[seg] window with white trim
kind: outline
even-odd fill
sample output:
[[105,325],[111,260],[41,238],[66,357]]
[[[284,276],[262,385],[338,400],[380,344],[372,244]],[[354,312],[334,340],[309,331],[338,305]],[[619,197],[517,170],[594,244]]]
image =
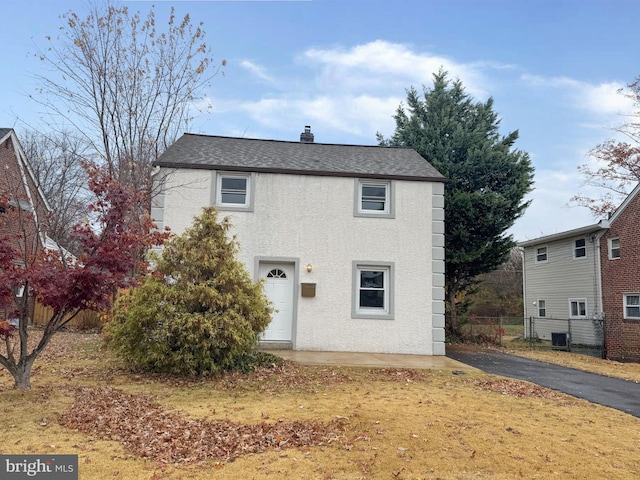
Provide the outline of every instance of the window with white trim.
[[393,318],[393,263],[373,262],[354,262],[353,267],[353,273],[354,279],[352,317],[357,318],[380,318],[389,319]]
[[366,216],[390,218],[394,218],[393,197],[393,185],[391,181],[379,180],[370,180],[356,179],[356,190],[354,212],[354,216]]
[[620,239],[618,238],[612,238],[608,240],[609,248],[609,259],[616,259],[620,258]]
[[223,210],[251,210],[253,205],[252,190],[252,183],[253,179],[250,173],[222,173],[218,172],[216,176],[215,201],[215,206]]
[[624,319],[640,320],[640,294],[634,293],[636,294],[624,294]]
[[574,242],[574,259],[577,259],[586,257],[586,241],[585,237],[580,239],[576,239]]
[[536,250],[536,263],[543,263],[547,262],[548,258],[548,250],[547,246],[543,246],[541,247],[537,247]]
[[540,299],[538,299],[537,302],[538,313],[538,317],[546,317],[546,300]]
[[569,299],[569,312],[570,318],[586,318],[587,314],[586,299]]

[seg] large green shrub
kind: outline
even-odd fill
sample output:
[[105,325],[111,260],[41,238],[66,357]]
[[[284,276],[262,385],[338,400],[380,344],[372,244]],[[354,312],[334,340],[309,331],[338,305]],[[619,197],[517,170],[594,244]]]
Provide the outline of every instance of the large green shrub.
[[229,236],[230,224],[227,217],[219,221],[214,208],[205,208],[202,214],[185,233],[167,242],[157,263],[156,275],[148,277],[142,285],[120,299],[116,304],[114,318],[105,328],[105,337],[110,348],[131,366],[148,371],[179,374],[204,375],[238,367],[255,345],[258,334],[264,330],[270,321],[272,310],[260,284],[252,280],[243,265],[236,258],[238,250],[237,241]]

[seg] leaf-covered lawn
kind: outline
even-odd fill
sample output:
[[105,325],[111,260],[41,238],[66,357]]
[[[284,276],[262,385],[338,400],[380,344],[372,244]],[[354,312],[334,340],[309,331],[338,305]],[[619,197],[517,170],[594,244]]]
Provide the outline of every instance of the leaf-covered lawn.
[[231,461],[243,455],[261,453],[269,449],[278,449],[327,445],[340,440],[342,436],[339,419],[324,423],[315,420],[281,421],[269,423],[246,424],[224,420],[214,421],[190,418],[183,414],[169,412],[145,395],[133,395],[108,387],[83,388],[77,394],[74,402],[68,412],[60,417],[60,425],[103,439],[116,441],[122,444],[126,450],[138,456],[159,462],[173,464],[202,462],[208,460]]
[[245,375],[235,373],[208,379],[185,378],[129,372],[101,348],[98,335],[64,334],[54,339],[53,348],[37,365],[31,392],[14,392],[7,373],[0,373],[0,429],[3,433],[3,453],[78,453],[81,479],[258,479],[281,478],[335,479],[430,479],[595,478],[630,479],[640,477],[640,463],[635,446],[640,444],[640,419],[522,381],[482,374],[457,375],[450,371],[435,371],[307,366],[291,362]]

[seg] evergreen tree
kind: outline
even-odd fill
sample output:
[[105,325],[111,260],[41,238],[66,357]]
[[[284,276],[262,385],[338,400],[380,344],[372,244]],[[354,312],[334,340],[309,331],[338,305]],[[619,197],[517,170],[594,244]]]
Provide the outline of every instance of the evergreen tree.
[[229,238],[230,223],[227,217],[218,222],[216,210],[208,206],[185,233],[167,242],[157,263],[156,274],[147,278],[144,284],[119,300],[116,306],[114,320],[105,327],[106,342],[126,363],[143,370],[178,374],[203,375],[244,366],[248,354],[256,344],[258,334],[266,328],[271,319],[272,310],[260,284],[252,280],[241,262],[237,258],[238,245],[234,238]]
[[461,82],[448,80],[446,71],[441,71],[434,75],[433,88],[423,88],[423,99],[413,87],[407,93],[407,107],[400,105],[395,115],[396,131],[389,140],[377,135],[380,143],[387,146],[404,146],[413,148],[449,179],[445,187],[446,294],[449,317],[446,327],[448,335],[457,335],[459,329],[456,304],[473,285],[476,276],[493,270],[504,263],[515,243],[512,236],[504,234],[523,213],[530,203],[522,201],[533,185],[533,168],[527,153],[513,148],[518,136],[517,131],[500,136],[498,115],[493,111],[493,101],[490,97],[485,103],[475,102],[467,95]]

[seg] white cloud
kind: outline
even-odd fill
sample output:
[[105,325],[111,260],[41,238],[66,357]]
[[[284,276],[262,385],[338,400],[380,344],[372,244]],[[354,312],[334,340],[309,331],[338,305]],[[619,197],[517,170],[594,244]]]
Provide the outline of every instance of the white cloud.
[[[292,125],[318,125],[317,141],[359,143],[374,143],[377,130],[387,136],[393,132],[395,123],[392,117],[398,107],[405,99],[405,90],[412,85],[421,90],[423,84],[431,87],[433,74],[442,68],[449,72],[450,78],[459,78],[470,95],[479,99],[487,98],[490,82],[485,75],[484,70],[511,67],[493,62],[480,62],[465,64],[444,56],[418,50],[409,45],[377,40],[351,47],[313,48],[305,50],[296,57],[298,65],[294,76],[286,66],[281,73],[270,71],[252,60],[244,60],[238,64],[256,78],[278,88],[276,92],[257,89],[258,98],[250,99],[217,101],[213,103],[215,112],[236,113],[247,116],[255,122],[251,127],[252,131],[267,129],[288,132]],[[235,128],[247,128],[245,123]],[[324,139],[320,131],[325,133]]]
[[594,112],[608,114],[624,114],[631,113],[633,106],[633,102],[628,98],[619,92],[625,86],[616,82],[611,82],[590,86],[584,88],[584,105]]
[[268,74],[265,67],[251,61],[247,60],[243,60],[239,62],[239,66],[247,70],[254,75],[260,79],[268,83],[272,84],[276,84],[276,79],[272,76]]
[[430,85],[433,74],[444,68],[452,78],[460,78],[468,92],[474,96],[486,96],[486,80],[483,75],[481,65],[463,64],[445,56],[417,51],[406,44],[392,43],[382,39],[348,48],[341,47],[308,49],[299,58],[300,62],[310,66],[320,68],[321,74],[318,80],[321,87],[330,90],[346,88],[352,90],[359,88],[394,90],[407,88],[412,85],[419,89],[423,85]]
[[[322,131],[326,133],[330,130],[339,131],[351,137],[363,137],[368,138],[374,143],[376,131],[391,132],[395,125],[391,115],[403,99],[399,97],[388,97],[382,98],[366,95],[345,94],[340,96],[326,95],[320,95],[305,99],[300,96],[263,99],[257,101],[236,103],[235,108],[245,111],[260,124],[270,128],[277,129],[289,125],[297,125],[301,128],[303,124],[322,125]],[[321,134],[316,133],[316,141],[322,142],[327,140],[322,138]]]
[[616,81],[593,84],[566,77],[549,77],[526,74],[522,74],[521,79],[527,84],[539,88],[565,89],[567,95],[574,107],[586,110],[595,115],[602,116],[624,115],[632,112],[633,102],[619,91],[626,86]]

